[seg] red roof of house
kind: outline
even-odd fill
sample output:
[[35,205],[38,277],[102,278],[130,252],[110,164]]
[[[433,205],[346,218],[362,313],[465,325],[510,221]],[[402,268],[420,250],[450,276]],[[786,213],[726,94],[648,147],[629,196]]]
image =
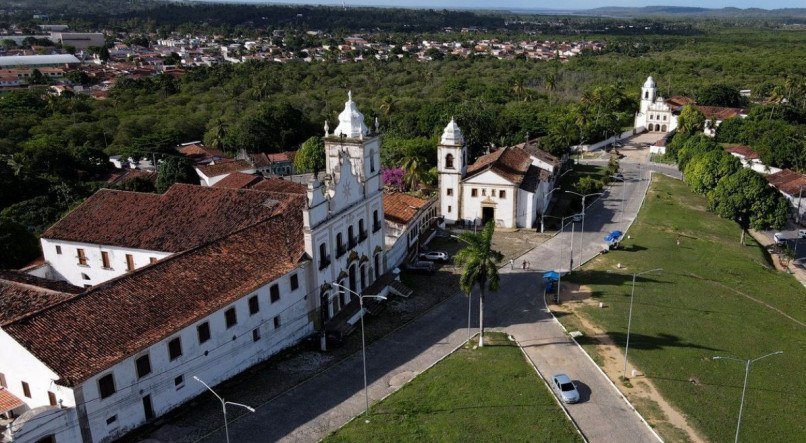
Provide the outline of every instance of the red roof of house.
[[226,236],[93,287],[78,295],[5,325],[2,329],[60,376],[59,385],[75,386],[137,352],[162,340],[232,303],[258,288],[294,270],[304,258],[304,244],[302,212],[305,202],[304,197],[291,197],[283,203],[276,215]]
[[7,412],[21,406],[25,404],[24,402],[17,397],[11,393],[4,387],[0,386],[0,414]]
[[207,177],[213,177],[234,172],[241,172],[249,170],[254,171],[254,166],[249,162],[245,160],[229,160],[225,161],[221,161],[210,165],[200,165],[196,167]]
[[263,191],[267,191],[288,194],[301,194],[303,195],[307,193],[307,188],[305,185],[287,180],[286,179],[270,177],[271,178],[266,178],[252,186],[252,189]]
[[529,170],[531,163],[530,154],[520,147],[506,147],[480,157],[471,165],[467,169],[467,178],[476,175],[489,169],[515,184],[520,185]]
[[397,192],[383,192],[383,199],[384,219],[400,224],[408,224],[422,207],[428,204],[428,201],[408,194]]
[[255,184],[261,181],[263,178],[258,175],[249,174],[238,172],[234,172],[214,184],[213,187],[236,189],[241,189],[250,188]]
[[747,146],[743,145],[736,145],[738,146],[726,147],[724,150],[730,153],[740,155],[748,159],[758,159],[759,155],[751,148]]
[[665,100],[666,104],[672,107],[682,107],[686,105],[692,104],[696,101],[691,98],[683,96],[673,96]]
[[784,169],[776,173],[765,176],[769,183],[780,191],[792,196],[797,196],[801,193],[801,188],[806,189],[806,175],[787,169]]
[[187,157],[194,158],[209,158],[211,157],[226,158],[226,155],[221,151],[213,148],[209,148],[195,143],[191,143],[177,148],[177,151],[181,154]]
[[107,189],[101,189],[43,233],[42,238],[165,252],[180,252],[222,237],[245,227],[267,219],[275,214],[278,201],[284,198],[257,191],[182,184],[176,184],[163,194],[142,193]]
[[293,162],[296,154],[296,151],[287,151],[280,153],[259,153],[251,154],[250,158],[256,167],[265,167],[275,163]]
[[714,120],[723,121],[729,118],[736,117],[742,114],[746,114],[747,110],[740,108],[720,107],[710,106],[694,105],[698,110],[704,114],[707,119]]
[[661,138],[655,142],[654,142],[653,146],[655,146],[662,147],[667,145],[668,141],[666,137],[663,137]]
[[73,286],[65,282],[51,281],[20,272],[14,271],[0,271],[0,327],[22,317],[72,297],[84,289]]

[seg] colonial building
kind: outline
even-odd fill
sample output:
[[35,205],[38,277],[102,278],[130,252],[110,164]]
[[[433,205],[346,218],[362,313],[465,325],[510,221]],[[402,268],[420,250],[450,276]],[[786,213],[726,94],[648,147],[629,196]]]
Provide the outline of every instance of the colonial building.
[[399,266],[406,260],[419,252],[419,244],[429,241],[428,234],[433,234],[433,229],[438,225],[440,217],[438,215],[438,199],[434,197],[427,200],[403,193],[397,192],[385,192],[383,198],[385,230],[385,237],[387,266],[391,268]]
[[326,128],[327,169],[324,181],[312,179],[307,186],[278,179],[243,185],[248,188],[175,185],[163,195],[101,190],[49,229],[41,239],[47,263],[36,271],[86,288],[19,274],[0,274],[0,397],[16,416],[5,437],[13,441],[97,442],[111,440],[154,419],[205,391],[192,377],[197,376],[213,386],[330,325],[346,311],[348,320],[360,314],[356,297],[331,285],[334,281],[360,293],[385,294],[383,207],[379,172],[380,137],[366,127],[354,102],[349,98],[332,135]]
[[468,165],[468,154],[461,131],[453,119],[443,131],[438,150],[438,162],[440,197],[440,213],[447,223],[479,225],[491,220],[500,228],[523,228],[535,227],[541,212],[545,211],[549,203],[549,194],[560,166],[560,160],[536,147],[534,143],[526,143],[521,145],[502,148],[480,157],[472,164]]

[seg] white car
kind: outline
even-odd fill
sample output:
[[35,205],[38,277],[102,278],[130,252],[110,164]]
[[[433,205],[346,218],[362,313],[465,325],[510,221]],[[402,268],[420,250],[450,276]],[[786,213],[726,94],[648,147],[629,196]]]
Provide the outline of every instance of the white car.
[[557,374],[552,377],[552,379],[554,386],[558,391],[563,402],[568,403],[576,403],[581,399],[575,383],[565,374]]
[[781,244],[785,243],[785,240],[783,236],[784,234],[780,232],[776,232],[778,233],[774,233],[773,238],[775,243],[777,244]]
[[419,254],[420,260],[437,261],[442,262],[446,262],[449,260],[449,256],[446,252],[440,251],[431,251]]
[[583,215],[582,213],[578,213],[572,216],[572,220],[575,222],[581,222],[583,219]]
[[801,239],[806,239],[806,229],[802,229],[798,230],[798,237]]

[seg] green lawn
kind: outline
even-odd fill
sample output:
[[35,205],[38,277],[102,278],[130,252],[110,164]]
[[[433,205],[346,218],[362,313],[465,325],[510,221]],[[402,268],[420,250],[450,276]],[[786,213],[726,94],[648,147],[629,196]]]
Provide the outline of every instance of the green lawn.
[[452,441],[456,442],[477,441],[481,442],[510,441],[581,441],[580,437],[549,391],[515,344],[508,341],[505,334],[497,333],[485,334],[485,347],[481,349],[460,349],[372,408],[372,421],[367,425],[361,415],[327,438],[327,442],[342,441],[370,442],[387,441]]
[[[664,397],[690,418],[691,423],[713,441],[731,441],[734,435],[744,374],[744,364],[736,362],[711,360],[716,355],[752,358],[783,349],[784,355],[770,357],[755,364],[750,375],[741,434],[742,441],[806,441],[806,359],[803,352],[806,347],[806,291],[794,278],[773,269],[765,252],[749,236],[745,247],[739,244],[740,231],[737,225],[705,211],[705,200],[691,193],[682,182],[658,175],[630,232],[632,238],[622,242],[624,249],[598,257],[572,276],[571,281],[589,285],[596,300],[605,302],[606,309],[590,306],[582,311],[623,347],[626,332],[631,273],[657,268],[664,271],[637,277],[629,357],[656,385]],[[627,269],[616,269],[619,262]]]

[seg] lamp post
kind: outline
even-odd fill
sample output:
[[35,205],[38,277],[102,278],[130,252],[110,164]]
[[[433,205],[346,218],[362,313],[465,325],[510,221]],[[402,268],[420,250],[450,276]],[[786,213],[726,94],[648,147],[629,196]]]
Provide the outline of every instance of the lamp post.
[[717,356],[712,357],[713,360],[731,360],[743,363],[745,364],[745,374],[738,419],[735,436],[735,443],[738,443],[743,410],[743,407],[748,380],[749,375],[752,363],[770,356],[782,354],[784,351],[776,351],[754,359],[750,359],[746,360],[734,358],[733,357]]
[[386,300],[386,296],[376,295],[363,295],[349,289],[337,283],[331,283],[331,286],[334,286],[342,290],[358,296],[361,312],[360,320],[361,324],[362,351],[363,363],[363,373],[365,397],[365,423],[369,423],[369,405],[367,383],[366,354],[365,339],[364,324],[364,320],[363,320],[365,312],[363,306],[363,298],[375,298],[381,300]]
[[631,291],[629,312],[628,319],[628,327],[626,343],[625,347],[624,366],[624,377],[626,377],[627,365],[627,358],[629,346],[629,342],[631,329],[631,323],[633,307],[633,303],[635,291],[635,285],[637,276],[649,273],[658,271],[662,271],[662,267],[638,273],[633,273],[632,282],[632,287]]
[[587,197],[597,195],[601,195],[604,193],[596,193],[582,194],[572,191],[567,190],[564,192],[577,195],[582,197],[582,215],[581,236],[584,236],[584,229],[585,221],[586,207],[585,202]]
[[[471,336],[471,326],[472,304],[472,290],[471,292],[468,296],[468,323],[467,327],[468,335],[468,343],[470,342]],[[467,243],[460,237],[455,235],[451,235],[451,237],[463,242]]]
[[205,386],[221,403],[224,417],[225,433],[227,443],[231,442],[230,441],[228,431],[227,415],[227,411],[226,407],[229,403],[229,405],[238,406],[246,409],[250,412],[254,413],[255,409],[247,405],[233,402],[226,401],[215,392],[212,388],[194,374],[193,379]]

